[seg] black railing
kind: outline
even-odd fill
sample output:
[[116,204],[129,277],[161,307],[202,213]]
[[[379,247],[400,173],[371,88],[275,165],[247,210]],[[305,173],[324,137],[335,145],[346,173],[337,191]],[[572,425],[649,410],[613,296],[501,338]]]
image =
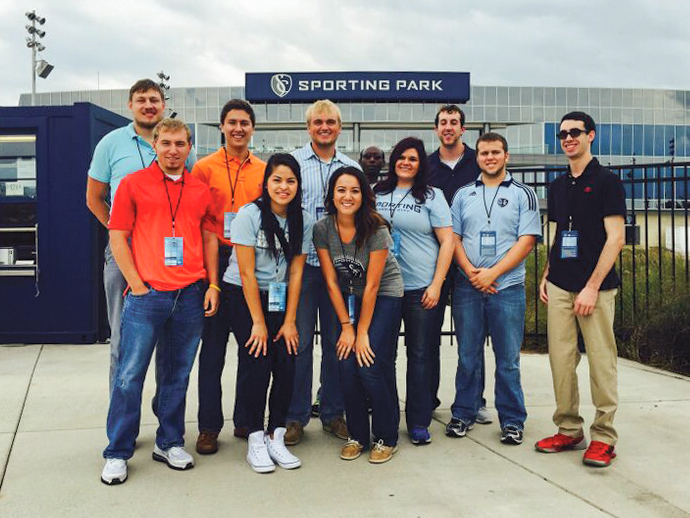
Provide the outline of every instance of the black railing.
[[[618,297],[616,329],[623,334],[640,318],[645,317],[653,307],[661,307],[676,294],[684,292],[690,284],[690,269],[688,213],[690,207],[688,170],[690,163],[667,163],[608,166],[614,173],[618,174],[625,186],[628,212],[626,223],[626,245],[619,256],[617,266],[621,281]],[[510,171],[515,178],[534,188],[539,197],[542,214],[544,240],[538,244],[528,260],[528,315],[526,327],[527,338],[539,339],[545,336],[546,308],[539,302],[538,291],[541,274],[549,253],[555,225],[547,223],[547,193],[549,183],[557,176],[565,173],[565,168],[553,167],[519,168]]]
[[[616,329],[619,336],[628,333],[637,319],[645,317],[651,309],[661,307],[676,294],[684,293],[690,285],[689,173],[690,162],[607,166],[620,177],[625,185],[628,214],[626,222],[626,244],[616,264],[622,282],[618,293]],[[566,173],[565,167],[546,167],[509,169],[514,178],[532,187],[538,193],[544,236],[527,259],[526,295],[527,301],[525,339],[542,343],[546,335],[546,308],[539,300],[539,283],[551,246],[555,224],[548,224],[547,207],[548,186],[558,175]],[[455,339],[452,319],[446,318],[442,335],[453,345]]]

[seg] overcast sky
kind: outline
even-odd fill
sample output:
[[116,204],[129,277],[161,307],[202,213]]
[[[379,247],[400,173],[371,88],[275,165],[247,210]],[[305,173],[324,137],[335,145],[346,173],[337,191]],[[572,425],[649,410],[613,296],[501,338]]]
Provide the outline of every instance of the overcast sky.
[[392,71],[470,71],[472,85],[636,87],[690,89],[690,3],[683,0],[582,0],[575,2],[536,0],[345,0],[239,0],[220,2],[181,0],[127,0],[91,2],[80,0],[0,0],[0,105],[17,105],[20,94],[31,89],[30,51],[25,45],[25,12],[33,9],[46,18],[43,58],[56,66],[48,79],[37,78],[37,92],[91,89],[128,88],[137,78],[154,76],[161,69],[171,76],[171,87],[244,85],[244,72],[352,71],[363,70]]

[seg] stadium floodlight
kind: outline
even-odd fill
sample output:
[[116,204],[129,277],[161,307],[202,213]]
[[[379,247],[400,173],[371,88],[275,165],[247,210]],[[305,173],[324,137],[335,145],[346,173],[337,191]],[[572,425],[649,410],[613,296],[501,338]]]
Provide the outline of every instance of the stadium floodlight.
[[31,23],[25,27],[30,36],[26,38],[27,43],[27,47],[31,49],[32,90],[31,97],[31,105],[35,106],[36,88],[36,75],[43,78],[47,78],[54,68],[54,66],[44,60],[36,61],[36,53],[47,49],[43,44],[37,41],[36,37],[40,38],[44,38],[46,34],[44,30],[37,28],[35,24],[44,25],[46,21],[45,17],[38,16],[35,11],[31,11],[24,13]]
[[47,78],[54,68],[55,67],[44,60],[40,60],[37,64],[37,68],[36,71],[39,77],[43,78]]

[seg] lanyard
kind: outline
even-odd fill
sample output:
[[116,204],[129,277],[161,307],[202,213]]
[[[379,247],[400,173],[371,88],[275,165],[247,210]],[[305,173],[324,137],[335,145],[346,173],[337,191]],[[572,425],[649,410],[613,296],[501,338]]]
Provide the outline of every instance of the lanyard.
[[231,211],[234,209],[235,195],[237,185],[239,180],[239,176],[241,169],[244,165],[249,159],[249,152],[247,153],[247,157],[241,162],[237,170],[235,181],[234,185],[233,185],[230,172],[228,155],[225,146],[223,149],[225,156],[225,161],[227,173],[231,191]]
[[485,211],[487,215],[488,224],[490,225],[490,221],[491,215],[493,208],[493,206],[497,196],[500,189],[500,183],[497,188],[493,198],[490,206],[487,209],[485,194],[485,184],[482,183],[483,191],[483,200]]
[[[278,252],[277,256],[275,257],[276,265],[276,269],[275,278],[276,282],[278,282],[279,270],[279,264],[281,253],[284,257],[285,255],[285,251],[284,251],[279,239],[278,240],[278,244],[280,245],[280,249]],[[284,238],[285,236],[285,231],[287,228],[288,224],[286,220],[284,228],[278,221],[278,224],[283,233]]]
[[[333,215],[336,230],[341,247],[342,257],[347,260],[347,256],[344,248],[344,244],[340,235],[339,227],[337,219],[337,215]],[[354,291],[353,286],[353,278],[351,273],[348,277],[349,287],[349,292],[351,295]],[[355,252],[352,259],[354,263],[355,259],[356,261],[356,256],[358,252],[358,248],[356,242],[356,231],[355,233]]]
[[572,231],[574,207],[575,203],[574,199],[576,190],[578,185],[578,179],[574,177],[568,171],[568,179],[567,190],[568,194],[567,198],[568,202],[567,204],[568,224],[568,231]]
[[[143,157],[138,139],[138,137],[135,137],[135,141],[140,158],[142,166],[142,168],[146,168],[147,167],[145,164]],[[155,157],[154,156],[149,164],[149,166],[155,161]]]
[[328,164],[326,172],[326,179],[324,179],[323,173],[323,169],[322,167],[323,163],[317,155],[316,157],[319,163],[319,172],[321,183],[323,196],[323,200],[325,200],[327,193],[327,180],[330,176],[332,166],[335,160],[335,152],[334,156]]
[[167,198],[168,200],[171,218],[172,220],[172,237],[175,237],[175,222],[177,213],[179,209],[184,187],[184,171],[182,176],[180,192],[176,207],[174,212],[173,212],[171,200],[167,186],[167,180],[164,172],[163,175],[163,180]]
[[391,197],[389,205],[389,210],[391,226],[393,223],[394,213],[410,192],[411,192],[412,188],[410,188],[398,202],[397,204],[393,205],[393,195],[394,191],[395,190],[391,191]]

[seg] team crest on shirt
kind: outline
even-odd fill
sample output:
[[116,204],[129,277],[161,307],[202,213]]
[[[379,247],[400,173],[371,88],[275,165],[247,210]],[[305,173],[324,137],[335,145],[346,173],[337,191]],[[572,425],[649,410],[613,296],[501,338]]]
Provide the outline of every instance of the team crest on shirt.
[[499,198],[497,201],[497,202],[500,207],[505,207],[508,203],[508,199],[504,198]]

